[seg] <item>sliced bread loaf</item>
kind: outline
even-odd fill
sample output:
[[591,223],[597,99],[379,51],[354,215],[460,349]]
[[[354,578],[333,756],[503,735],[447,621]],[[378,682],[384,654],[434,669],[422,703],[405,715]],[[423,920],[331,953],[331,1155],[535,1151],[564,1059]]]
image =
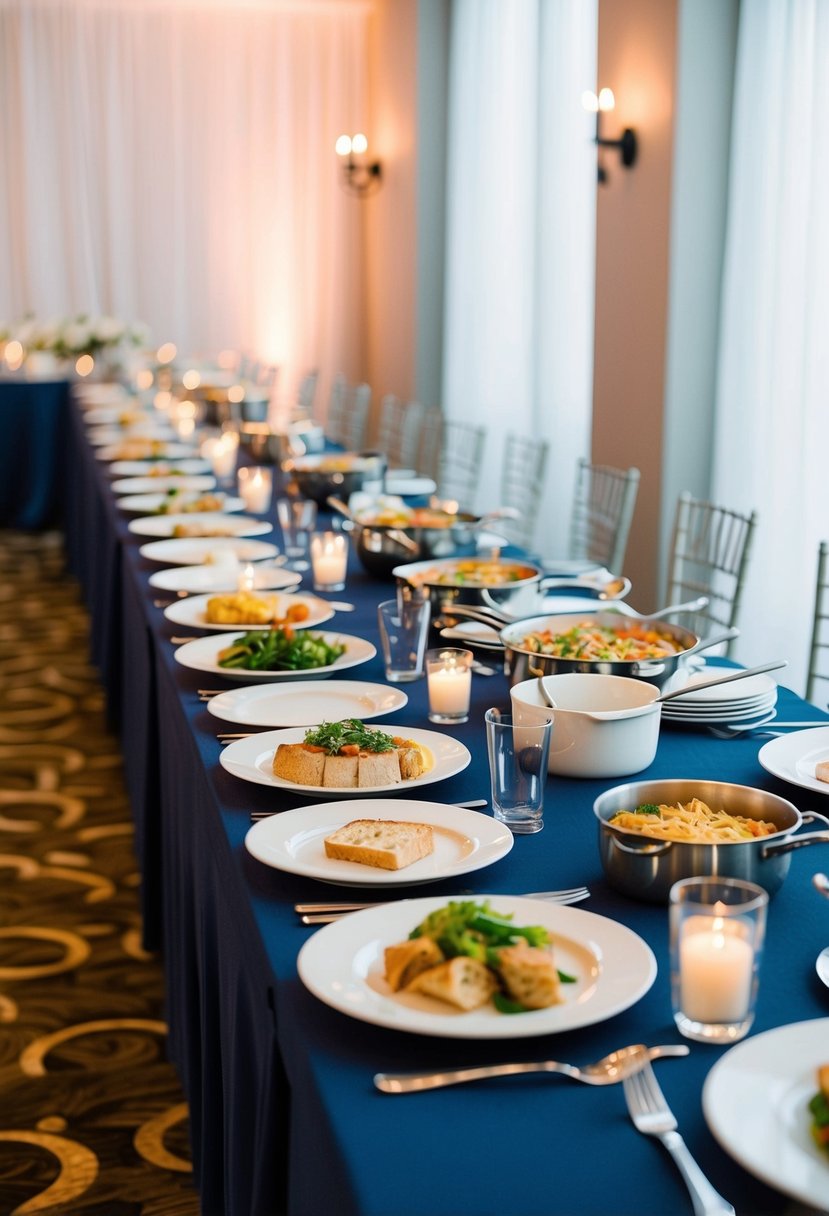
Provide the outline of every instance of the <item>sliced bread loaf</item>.
[[434,848],[432,828],[427,824],[398,821],[361,819],[349,822],[324,839],[326,856],[340,860],[346,860],[389,870],[399,870],[430,854]]

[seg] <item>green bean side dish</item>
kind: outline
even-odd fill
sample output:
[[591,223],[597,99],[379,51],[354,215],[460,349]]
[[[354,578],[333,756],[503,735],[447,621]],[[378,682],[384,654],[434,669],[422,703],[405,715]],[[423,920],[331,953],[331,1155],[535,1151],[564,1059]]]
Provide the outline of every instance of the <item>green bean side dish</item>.
[[218,663],[220,667],[258,671],[290,671],[305,670],[329,666],[346,651],[345,645],[340,643],[329,644],[323,635],[289,629],[276,628],[271,630],[257,630],[246,633],[219,654]]

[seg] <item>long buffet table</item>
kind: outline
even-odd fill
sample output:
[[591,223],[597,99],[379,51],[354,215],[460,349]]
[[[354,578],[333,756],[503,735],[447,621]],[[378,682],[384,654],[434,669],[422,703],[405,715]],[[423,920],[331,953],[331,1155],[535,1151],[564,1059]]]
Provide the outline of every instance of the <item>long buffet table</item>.
[[[188,1097],[196,1178],[206,1213],[308,1216],[539,1216],[543,1213],[637,1216],[691,1210],[682,1182],[663,1148],[633,1130],[620,1086],[597,1089],[543,1076],[489,1082],[408,1096],[384,1096],[372,1087],[373,1073],[519,1059],[593,1060],[624,1044],[681,1042],[670,1013],[667,909],[623,898],[604,882],[597,849],[592,801],[611,781],[549,779],[544,831],[533,837],[518,837],[510,855],[470,878],[412,890],[410,894],[516,893],[588,883],[592,894],[584,908],[627,925],[649,943],[659,964],[652,989],[630,1009],[594,1026],[553,1036],[504,1042],[445,1040],[384,1029],[349,1018],[314,999],[297,977],[296,954],[314,930],[300,926],[292,906],[298,900],[335,899],[339,889],[279,872],[255,861],[243,846],[252,810],[280,810],[309,801],[241,781],[220,768],[219,724],[197,697],[198,686],[217,683],[176,664],[171,636],[183,632],[166,621],[147,580],[153,569],[115,506],[105,465],[95,459],[73,407],[65,451],[67,548],[91,609],[94,656],[104,678],[111,720],[122,736],[126,775],[136,821],[147,941],[164,949],[171,1050]],[[829,918],[809,879],[827,861],[823,851],[794,851],[788,878],[771,904],[754,1032],[829,1014],[829,994],[814,974],[814,959],[829,937]],[[737,1166],[708,1131],[701,1108],[702,1082],[723,1051],[694,1043],[687,1058],[657,1063],[658,1075],[688,1144],[716,1187],[744,1214],[783,1213],[790,1201]],[[757,763],[758,739],[718,740],[705,733],[665,727],[648,776],[717,778],[774,789],[805,809],[824,800],[773,778]],[[508,682],[501,676],[474,678],[471,720],[454,731],[473,753],[468,769],[418,795],[446,803],[489,795],[483,715],[488,705],[508,705]],[[357,608],[326,625],[378,643],[375,606],[391,589],[351,566],[345,594]],[[388,721],[397,729],[426,726],[425,681],[406,686],[409,704]],[[829,720],[783,687],[778,704],[782,718]],[[346,677],[383,682],[380,655]]]

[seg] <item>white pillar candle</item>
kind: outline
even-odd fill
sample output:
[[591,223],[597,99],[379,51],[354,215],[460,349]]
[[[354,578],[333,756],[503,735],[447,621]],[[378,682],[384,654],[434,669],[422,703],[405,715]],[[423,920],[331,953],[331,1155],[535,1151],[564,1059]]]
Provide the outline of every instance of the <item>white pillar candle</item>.
[[272,491],[272,478],[271,471],[257,466],[250,468],[241,468],[238,473],[238,485],[239,493],[247,510],[256,514],[265,513],[270,507]]
[[237,590],[240,592],[246,592],[253,591],[256,583],[256,579],[254,567],[252,563],[247,563],[239,575],[237,583]]
[[745,1018],[750,1006],[754,953],[751,943],[739,933],[740,927],[732,922],[726,925],[722,918],[692,917],[685,923],[679,949],[681,1004],[682,1011],[691,1020],[704,1023],[723,1023],[738,1022]]
[[471,672],[467,667],[447,666],[428,673],[428,692],[430,709],[433,713],[444,714],[466,714],[469,709],[471,690]]
[[342,533],[318,533],[311,537],[311,555],[314,587],[319,590],[332,589],[341,589],[345,586],[348,551],[348,538]]

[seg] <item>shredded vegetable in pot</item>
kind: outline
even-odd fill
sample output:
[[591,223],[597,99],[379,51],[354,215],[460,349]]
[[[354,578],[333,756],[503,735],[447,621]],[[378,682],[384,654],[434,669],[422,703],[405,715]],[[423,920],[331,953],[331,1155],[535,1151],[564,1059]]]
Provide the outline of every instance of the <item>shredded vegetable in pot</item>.
[[613,627],[584,622],[560,633],[549,629],[528,633],[517,645],[522,649],[552,657],[591,660],[641,660],[673,656],[685,649],[673,637],[655,628],[646,628],[632,623]]

